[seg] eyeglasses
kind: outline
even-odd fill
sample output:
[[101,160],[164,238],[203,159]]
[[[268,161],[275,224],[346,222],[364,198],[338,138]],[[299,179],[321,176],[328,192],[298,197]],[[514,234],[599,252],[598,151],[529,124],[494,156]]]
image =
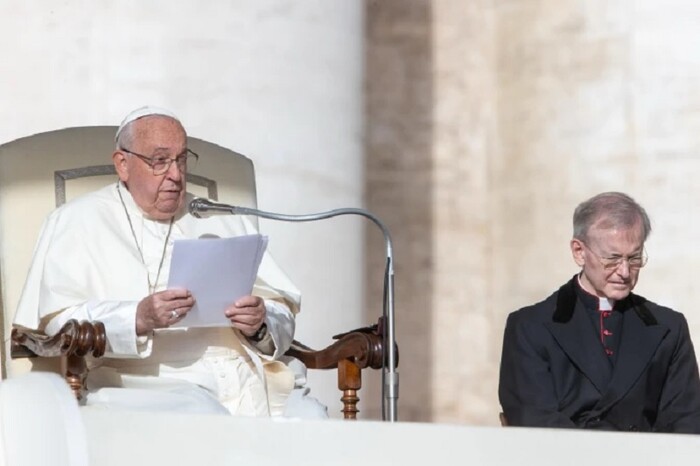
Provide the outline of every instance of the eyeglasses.
[[604,268],[606,270],[611,271],[615,270],[626,260],[630,269],[639,269],[643,267],[647,264],[648,258],[646,250],[642,250],[642,252],[636,255],[631,256],[615,255],[607,257],[602,257],[590,248],[585,242],[581,241],[582,244],[594,255]]
[[121,150],[137,157],[149,166],[152,170],[154,175],[161,175],[166,173],[169,169],[172,163],[175,162],[180,172],[186,172],[189,165],[190,168],[194,168],[199,157],[196,153],[188,149],[187,149],[181,154],[174,158],[158,155],[150,157],[132,151],[122,147]]

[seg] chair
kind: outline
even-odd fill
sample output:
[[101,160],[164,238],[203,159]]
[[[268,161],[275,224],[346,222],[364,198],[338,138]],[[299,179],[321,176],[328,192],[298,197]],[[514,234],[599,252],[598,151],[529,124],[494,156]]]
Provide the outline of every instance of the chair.
[[[109,157],[113,150],[116,127],[106,126],[69,128],[38,134],[0,145],[0,315],[0,324],[4,340],[1,357],[3,378],[34,370],[54,370],[63,374],[79,401],[83,394],[87,372],[85,356],[99,357],[103,355],[106,341],[104,327],[100,322],[68,322],[56,336],[48,337],[39,331],[11,325],[12,320],[30,263],[33,249],[42,222],[48,213],[65,201],[114,181],[115,173]],[[367,368],[381,369],[383,354],[383,329],[380,324],[334,336],[336,341],[326,349],[315,351],[295,341],[288,354],[299,359],[310,369],[337,369],[345,419],[356,419],[358,398],[357,393],[361,386],[361,370]],[[204,140],[189,138],[189,148],[204,155],[188,178],[188,190],[199,196],[204,196],[232,204],[253,207],[257,205],[253,162],[245,156]]]

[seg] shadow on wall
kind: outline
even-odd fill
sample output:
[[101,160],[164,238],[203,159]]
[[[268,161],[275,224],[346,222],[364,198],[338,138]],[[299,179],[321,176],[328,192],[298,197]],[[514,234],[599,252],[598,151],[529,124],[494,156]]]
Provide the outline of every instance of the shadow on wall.
[[[366,31],[365,154],[365,195],[367,207],[384,221],[391,231],[394,249],[396,324],[399,349],[399,421],[430,421],[432,417],[432,306],[433,284],[432,243],[433,205],[431,185],[433,170],[431,153],[432,131],[432,54],[431,3],[420,0],[385,1],[365,0]],[[371,321],[381,314],[383,277],[385,258],[382,237],[375,226],[366,226],[366,321]],[[380,398],[373,395],[381,391],[381,374],[374,370],[364,383],[363,418],[381,418]]]

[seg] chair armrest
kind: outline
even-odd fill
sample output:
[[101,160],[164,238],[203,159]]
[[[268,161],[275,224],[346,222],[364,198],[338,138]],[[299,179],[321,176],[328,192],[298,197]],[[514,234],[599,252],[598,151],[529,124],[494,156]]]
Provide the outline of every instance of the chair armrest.
[[12,327],[10,353],[12,359],[42,357],[62,357],[63,374],[78,400],[81,400],[87,373],[87,366],[85,362],[85,356],[89,355],[98,358],[104,355],[106,347],[106,334],[104,325],[100,322],[69,320],[56,335],[49,336],[40,331],[18,326]]
[[357,392],[361,387],[361,370],[366,368],[381,369],[384,356],[384,346],[383,323],[381,318],[377,324],[333,336],[337,341],[322,350],[314,350],[294,339],[290,349],[284,354],[297,358],[310,369],[338,369],[338,387],[342,392],[343,411],[345,419],[356,419],[358,398]]
[[349,359],[363,369],[368,367],[379,370],[382,366],[383,346],[382,336],[376,334],[357,332],[351,332],[342,335],[336,342],[321,350],[314,350],[295,340],[286,354],[300,360],[310,369],[332,369],[337,368],[340,361]]
[[104,325],[100,322],[95,322],[68,320],[56,335],[49,336],[40,331],[18,326],[13,327],[11,335],[11,355],[12,359],[37,357],[84,356],[90,354],[94,357],[100,357],[104,354],[106,346],[106,335]]

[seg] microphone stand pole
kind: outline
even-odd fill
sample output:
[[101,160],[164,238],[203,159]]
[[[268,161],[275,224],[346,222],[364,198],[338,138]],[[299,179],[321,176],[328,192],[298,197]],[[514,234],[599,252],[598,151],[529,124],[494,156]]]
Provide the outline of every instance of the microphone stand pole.
[[293,215],[274,213],[251,208],[216,203],[202,199],[197,199],[191,204],[194,208],[193,215],[199,217],[197,210],[206,211],[215,211],[239,215],[249,215],[272,220],[294,222],[305,222],[325,219],[343,215],[356,215],[364,217],[370,220],[379,227],[383,234],[386,248],[386,264],[384,278],[383,309],[383,316],[386,323],[386,329],[383,333],[383,344],[385,351],[383,360],[382,381],[382,417],[384,421],[397,422],[398,387],[399,383],[396,367],[397,356],[395,342],[394,283],[393,254],[392,242],[388,229],[380,219],[367,210],[356,208],[340,208],[320,213],[301,215]]

